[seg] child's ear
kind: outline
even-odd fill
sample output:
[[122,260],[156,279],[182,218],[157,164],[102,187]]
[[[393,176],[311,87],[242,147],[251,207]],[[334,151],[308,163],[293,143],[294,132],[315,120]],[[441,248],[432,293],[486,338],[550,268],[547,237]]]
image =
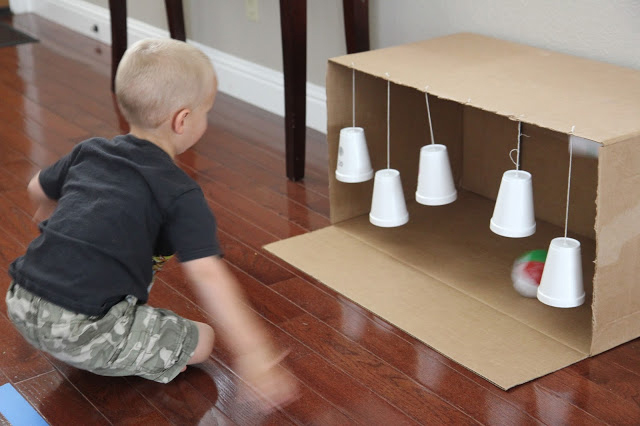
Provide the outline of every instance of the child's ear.
[[180,110],[175,114],[171,124],[172,129],[175,133],[179,134],[183,134],[186,124],[186,119],[190,113],[190,110],[185,108]]

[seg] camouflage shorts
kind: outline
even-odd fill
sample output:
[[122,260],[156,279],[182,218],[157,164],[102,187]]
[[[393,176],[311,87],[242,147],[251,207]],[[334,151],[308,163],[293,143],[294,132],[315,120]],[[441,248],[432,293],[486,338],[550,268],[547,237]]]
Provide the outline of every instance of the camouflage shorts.
[[136,298],[132,296],[112,307],[104,316],[94,317],[69,311],[46,301],[13,283],[10,287],[6,297],[7,309],[10,318],[18,330],[32,345],[77,368],[108,376],[139,376],[162,383],[167,383],[178,375],[194,352],[198,341],[198,329],[194,323],[170,311],[136,304]]

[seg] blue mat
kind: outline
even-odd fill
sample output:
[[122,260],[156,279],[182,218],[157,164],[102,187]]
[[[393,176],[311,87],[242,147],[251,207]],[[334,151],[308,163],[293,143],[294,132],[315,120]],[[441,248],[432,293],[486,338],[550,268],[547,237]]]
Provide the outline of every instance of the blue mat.
[[48,426],[48,424],[11,384],[7,384],[0,386],[0,415],[5,419],[13,426]]

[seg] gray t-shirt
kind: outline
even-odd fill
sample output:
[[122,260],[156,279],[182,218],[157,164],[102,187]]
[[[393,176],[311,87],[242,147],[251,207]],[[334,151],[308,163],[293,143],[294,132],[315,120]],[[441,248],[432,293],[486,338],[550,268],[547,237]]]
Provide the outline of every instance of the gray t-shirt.
[[222,254],[216,235],[216,223],[199,185],[174,163],[168,154],[152,143],[128,134],[113,139],[93,138],[79,144],[67,155],[40,173],[40,183],[47,196],[59,202],[52,216],[40,224],[41,234],[29,245],[26,254],[12,263],[9,272],[13,279],[23,287],[47,300],[72,311],[89,315],[101,315],[128,295],[133,295],[142,303],[147,302],[149,285],[152,278],[152,256],[176,254],[182,262]]

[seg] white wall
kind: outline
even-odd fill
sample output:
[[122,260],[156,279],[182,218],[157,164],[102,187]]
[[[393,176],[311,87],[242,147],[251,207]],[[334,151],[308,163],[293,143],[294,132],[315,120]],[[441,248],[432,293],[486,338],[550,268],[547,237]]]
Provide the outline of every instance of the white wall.
[[640,0],[424,0],[371,0],[370,13],[372,45],[384,47],[460,32],[473,32],[584,57],[640,69]]
[[[381,48],[459,32],[473,32],[624,66],[640,69],[640,0],[369,0],[371,48]],[[221,81],[221,90],[277,114],[284,114],[279,0],[259,0],[259,21],[253,22],[246,17],[243,0],[183,0],[188,39],[204,47],[224,77]],[[308,0],[307,109],[307,125],[323,132],[326,124],[324,88],[327,59],[346,53],[341,0]],[[14,11],[33,11],[92,37],[109,43],[108,0],[9,0]],[[168,29],[163,0],[129,0],[130,42],[141,36],[162,36]],[[90,33],[94,23],[99,24],[99,34]]]
[[[380,48],[460,32],[473,32],[589,58],[640,69],[640,0],[370,0],[370,35],[372,48]],[[184,0],[188,37],[206,45],[278,71],[283,70],[280,40],[279,0],[259,0],[259,22],[250,22],[245,15],[243,0]],[[308,81],[324,86],[326,63],[328,58],[346,53],[341,0],[308,0]],[[167,28],[162,0],[129,0],[128,4],[130,16],[163,29]],[[106,8],[108,0],[87,0]]]

